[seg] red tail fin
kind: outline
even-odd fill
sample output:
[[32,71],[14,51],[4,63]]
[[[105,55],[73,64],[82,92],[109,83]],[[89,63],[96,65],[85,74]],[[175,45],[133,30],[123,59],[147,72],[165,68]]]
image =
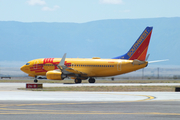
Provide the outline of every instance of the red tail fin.
[[152,32],[153,27],[146,27],[146,28],[134,44],[126,54],[124,55],[113,58],[114,59],[126,59],[133,60],[137,59],[143,61],[145,61],[148,48]]

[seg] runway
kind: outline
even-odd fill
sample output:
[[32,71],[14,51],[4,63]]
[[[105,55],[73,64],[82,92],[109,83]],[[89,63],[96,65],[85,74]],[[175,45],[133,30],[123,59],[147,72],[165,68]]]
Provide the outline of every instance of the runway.
[[[127,119],[140,120],[145,120],[143,119],[150,120],[173,120],[179,120],[180,116],[180,92],[62,92],[28,91],[21,91],[16,89],[20,87],[25,87],[25,83],[0,83],[0,118],[6,120],[16,120],[23,119],[27,120],[31,119],[38,120],[44,119],[43,120],[55,119],[71,120],[71,119],[75,120],[84,119],[88,120],[97,119],[109,120],[110,119],[122,119],[129,120]],[[66,86],[66,84],[48,84],[44,84],[44,86]],[[75,85],[67,84],[69,86]],[[96,85],[94,84],[88,84],[91,85]]]
[[67,120],[89,120],[96,119],[111,120],[109,119],[116,120],[120,119],[123,120],[131,120],[129,119],[138,120],[179,120],[180,116],[179,106],[180,102],[176,101],[170,102],[171,101],[157,102],[117,102],[104,102],[106,103],[100,102],[48,102],[40,101],[42,102],[26,101],[27,102],[21,101],[7,102],[3,103],[1,100],[0,119],[7,120],[20,120],[18,119],[29,120],[31,119],[36,120],[60,120],[58,119]]

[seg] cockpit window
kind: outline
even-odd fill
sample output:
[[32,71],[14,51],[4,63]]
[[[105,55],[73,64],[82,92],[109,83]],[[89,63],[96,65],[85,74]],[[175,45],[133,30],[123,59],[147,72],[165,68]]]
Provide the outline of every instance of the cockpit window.
[[26,65],[29,65],[31,63],[26,63]]

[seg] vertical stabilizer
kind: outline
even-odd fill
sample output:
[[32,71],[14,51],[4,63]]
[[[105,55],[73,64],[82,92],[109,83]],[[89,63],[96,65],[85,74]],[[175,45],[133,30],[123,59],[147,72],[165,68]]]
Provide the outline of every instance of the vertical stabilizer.
[[147,52],[148,50],[148,48],[151,36],[153,27],[146,27],[146,28],[137,40],[130,49],[127,53],[121,56],[115,57],[112,59],[124,59],[133,60],[137,59],[143,61],[145,61]]

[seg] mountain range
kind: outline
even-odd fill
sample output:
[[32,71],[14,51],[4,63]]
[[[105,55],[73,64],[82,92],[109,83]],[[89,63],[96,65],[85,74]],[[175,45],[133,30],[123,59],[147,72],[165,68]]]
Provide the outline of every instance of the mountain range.
[[173,18],[157,18],[135,19],[117,19],[101,20],[84,23],[58,23],[36,22],[28,23],[13,21],[0,21],[0,61],[29,61],[33,59],[40,58],[47,58],[56,57],[61,58],[65,52],[68,58],[90,58],[94,57],[107,58],[112,58],[123,54],[127,52],[147,26],[153,26],[153,30],[149,47],[148,52],[150,54],[149,61],[154,60],[169,59],[169,61],[160,63],[166,65],[180,65],[180,46],[180,17],[175,17]]

